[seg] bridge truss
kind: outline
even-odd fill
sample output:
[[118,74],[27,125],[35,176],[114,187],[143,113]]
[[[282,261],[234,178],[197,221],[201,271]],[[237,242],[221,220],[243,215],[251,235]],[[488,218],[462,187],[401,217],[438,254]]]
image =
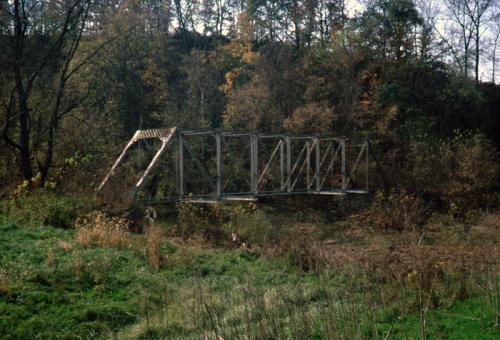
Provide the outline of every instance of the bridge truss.
[[128,183],[131,195],[136,199],[150,202],[159,201],[165,202],[188,201],[209,203],[225,200],[255,200],[259,197],[268,196],[303,194],[334,195],[365,194],[369,193],[370,175],[375,167],[376,159],[368,140],[356,141],[340,138],[321,136],[301,136],[285,134],[262,134],[250,132],[227,132],[219,130],[186,130],[175,128],[138,130],[129,141],[99,186],[99,191],[107,186]]

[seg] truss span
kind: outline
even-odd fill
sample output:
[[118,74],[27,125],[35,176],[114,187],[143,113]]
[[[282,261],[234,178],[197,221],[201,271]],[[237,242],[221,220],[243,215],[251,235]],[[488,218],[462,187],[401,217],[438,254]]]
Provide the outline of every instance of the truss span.
[[[138,130],[128,142],[101,183],[98,190],[111,186],[111,190],[118,184],[130,183],[130,194],[136,199],[148,201],[163,201],[172,202],[179,201],[210,202],[239,200],[244,201],[251,201],[263,196],[276,196],[300,194],[334,195],[369,194],[371,169],[377,161],[368,140],[356,141],[333,137],[280,134],[262,134],[250,132],[227,132],[219,130],[185,130],[174,128]],[[119,168],[125,168],[120,174]]]

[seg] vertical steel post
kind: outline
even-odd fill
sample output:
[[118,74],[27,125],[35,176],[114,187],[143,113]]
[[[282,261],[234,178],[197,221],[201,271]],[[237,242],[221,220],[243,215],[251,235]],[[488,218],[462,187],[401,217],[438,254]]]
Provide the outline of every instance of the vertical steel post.
[[366,190],[369,190],[369,146],[368,141],[365,141],[366,155]]
[[254,161],[254,135],[251,135],[250,138],[250,191],[253,192],[255,186],[255,182],[254,169],[255,166]]
[[289,135],[285,137],[286,145],[286,160],[287,164],[286,165],[286,177],[287,175],[286,184],[286,188],[289,193],[291,190],[291,175],[292,177],[291,170],[291,162],[292,164],[291,157],[291,135],[290,137]]
[[258,189],[258,136],[256,135],[251,135],[250,140],[251,162],[251,191],[255,193],[257,193]]
[[180,133],[180,131],[178,135],[179,145],[179,192],[180,196],[184,196],[184,146],[183,139]]
[[341,144],[341,153],[342,151],[341,158],[341,167],[342,185],[342,189],[344,192],[347,188],[347,182],[346,163],[346,140],[344,139],[342,139]]
[[310,140],[306,141],[306,187],[308,191],[310,188],[310,167],[311,145]]
[[281,138],[279,147],[280,149],[280,189],[282,192],[285,188],[285,141],[282,139]]
[[320,168],[321,164],[320,155],[320,142],[318,138],[315,138],[315,142],[316,160],[315,159],[316,165],[315,178],[316,186],[316,190],[319,191],[320,189]]
[[255,193],[259,192],[258,191],[258,187],[259,169],[259,165],[258,148],[258,144],[259,138],[258,134],[256,134],[254,140],[254,146],[255,150],[254,154],[255,160]]
[[221,174],[221,135],[220,131],[215,133],[216,147],[216,177],[217,175],[216,182],[216,191],[217,199],[221,199],[222,195]]

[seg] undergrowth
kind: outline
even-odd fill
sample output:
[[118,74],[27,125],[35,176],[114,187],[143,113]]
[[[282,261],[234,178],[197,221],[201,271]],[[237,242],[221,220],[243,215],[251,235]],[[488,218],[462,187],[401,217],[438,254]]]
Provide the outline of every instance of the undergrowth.
[[92,198],[75,194],[76,195],[62,195],[56,192],[48,190],[34,190],[20,193],[16,195],[12,195],[9,199],[0,201],[0,213],[7,216],[25,226],[36,226],[49,225],[61,228],[70,228],[78,217],[82,214],[91,211],[95,208],[95,203]]
[[[230,250],[210,247],[204,240],[167,238],[169,226],[155,225],[147,227],[145,235],[127,233],[128,247],[98,238],[89,244],[79,242],[79,228],[92,228],[120,222],[108,217],[95,215],[75,230],[46,227],[29,228],[0,216],[0,315],[0,336],[8,338],[60,337],[107,338],[236,338],[259,339],[339,338],[410,337],[494,338],[499,336],[498,319],[498,268],[493,261],[481,261],[482,269],[473,271],[465,267],[461,270],[440,266],[439,258],[427,256],[416,244],[409,267],[400,266],[386,271],[373,271],[354,263],[330,270],[319,262],[315,265],[299,265],[294,257],[268,257],[265,252],[241,247]],[[304,227],[303,232],[306,236],[315,231]],[[304,239],[302,247],[313,247]],[[307,256],[315,258],[317,254],[309,252]]]

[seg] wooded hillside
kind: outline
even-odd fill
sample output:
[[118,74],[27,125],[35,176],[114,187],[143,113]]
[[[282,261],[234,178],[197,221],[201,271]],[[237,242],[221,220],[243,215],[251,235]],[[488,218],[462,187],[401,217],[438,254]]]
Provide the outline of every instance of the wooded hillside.
[[494,0],[443,0],[438,2],[403,0],[370,0],[357,7],[348,6],[344,0],[238,1],[231,0],[117,1],[74,0],[52,1],[3,0],[0,4],[0,103],[0,184],[2,195],[9,195],[18,185],[55,187],[59,190],[93,190],[119,148],[138,128],[157,127],[220,128],[266,132],[316,133],[371,139],[393,186],[437,197],[449,206],[485,204],[498,187],[498,148],[500,144],[500,87],[492,82],[498,77],[499,6]]

